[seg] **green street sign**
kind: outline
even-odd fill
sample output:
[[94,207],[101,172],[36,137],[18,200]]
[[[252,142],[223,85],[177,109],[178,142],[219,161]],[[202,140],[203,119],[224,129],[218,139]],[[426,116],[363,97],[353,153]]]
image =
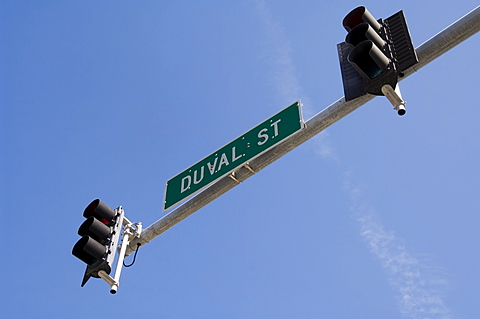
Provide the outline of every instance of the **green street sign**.
[[305,125],[301,115],[301,101],[297,101],[271,117],[216,151],[170,179],[166,182],[163,211],[165,211],[175,205],[205,188],[219,179],[231,173],[236,169],[244,165],[249,161],[265,152],[280,142],[291,136],[302,129]]

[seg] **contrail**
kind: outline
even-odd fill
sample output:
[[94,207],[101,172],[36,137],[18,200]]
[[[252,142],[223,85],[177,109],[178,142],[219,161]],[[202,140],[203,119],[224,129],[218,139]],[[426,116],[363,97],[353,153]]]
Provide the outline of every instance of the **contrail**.
[[351,210],[360,227],[360,232],[374,256],[377,257],[387,274],[389,282],[393,289],[398,301],[400,312],[405,316],[416,319],[434,319],[452,319],[450,311],[442,299],[441,292],[448,283],[443,278],[431,278],[434,270],[430,269],[407,251],[401,239],[396,237],[393,232],[386,231],[376,215],[374,209],[364,202],[361,188],[351,182],[350,174],[346,173],[344,187],[352,202]]
[[[291,58],[291,54],[292,50],[289,41],[285,38],[283,29],[272,17],[264,1],[262,0],[256,0],[256,10],[261,22],[265,25],[265,30],[268,40],[266,50],[268,56],[268,60],[272,65],[272,82],[280,99],[282,104],[288,105],[301,98],[302,102],[306,102],[301,86],[299,85],[295,66]],[[308,116],[314,114],[304,107],[304,112]]]
[[[359,223],[360,234],[367,244],[371,252],[380,262],[388,277],[389,282],[398,300],[399,310],[404,316],[416,319],[452,319],[451,313],[441,297],[448,283],[441,278],[431,278],[434,271],[409,253],[400,239],[392,232],[386,231],[376,215],[373,208],[363,200],[362,191],[360,187],[352,183],[350,173],[344,173],[344,188],[352,202],[351,209],[353,216]],[[290,56],[291,47],[284,35],[282,27],[273,19],[264,1],[256,0],[256,10],[261,20],[264,24],[269,41],[269,61],[273,61],[273,85],[275,86],[282,103],[286,105],[300,98],[305,102],[309,101],[305,97],[295,74],[295,66]],[[340,160],[329,141],[328,134],[325,130],[315,138],[315,153],[323,159],[332,159],[340,164]],[[307,104],[307,108],[304,107],[304,114],[313,115]]]

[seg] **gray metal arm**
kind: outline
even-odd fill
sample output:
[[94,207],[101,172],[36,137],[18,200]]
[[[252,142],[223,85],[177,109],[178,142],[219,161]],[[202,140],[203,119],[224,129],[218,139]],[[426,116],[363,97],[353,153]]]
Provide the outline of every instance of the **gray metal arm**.
[[[374,95],[365,95],[346,103],[343,97],[321,111],[306,122],[306,128],[297,134],[250,162],[248,167],[241,167],[236,173],[236,180],[242,182],[261,170],[342,118],[374,98]],[[480,30],[480,6],[469,13],[421,45],[416,50],[419,63],[405,71],[403,80],[449,50],[475,34]],[[226,192],[239,184],[228,176],[221,179],[163,217],[144,229],[140,237],[132,240],[127,248],[127,255],[136,249],[138,243],[144,245]]]

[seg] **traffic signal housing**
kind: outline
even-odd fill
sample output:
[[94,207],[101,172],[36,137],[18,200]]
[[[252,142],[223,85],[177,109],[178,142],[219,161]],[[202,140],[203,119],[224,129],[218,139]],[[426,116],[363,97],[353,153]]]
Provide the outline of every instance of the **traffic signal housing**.
[[86,219],[78,229],[78,235],[82,236],[73,247],[72,254],[88,265],[81,285],[83,287],[90,277],[100,278],[99,271],[105,271],[108,275],[111,272],[115,256],[116,251],[119,241],[123,223],[124,215],[122,208],[113,209],[98,199],[96,199],[89,204],[84,211],[83,215]]
[[[344,42],[337,45],[345,96],[345,100],[349,101],[368,93],[376,95],[384,95],[385,89],[381,89],[386,85],[390,86],[389,92],[398,91],[397,86],[399,78],[403,76],[402,72],[417,63],[418,59],[410,35],[403,11],[399,12],[384,20],[376,20],[364,6],[356,8],[346,15],[342,22],[343,26],[348,32]],[[398,113],[401,115],[405,114],[404,109]]]

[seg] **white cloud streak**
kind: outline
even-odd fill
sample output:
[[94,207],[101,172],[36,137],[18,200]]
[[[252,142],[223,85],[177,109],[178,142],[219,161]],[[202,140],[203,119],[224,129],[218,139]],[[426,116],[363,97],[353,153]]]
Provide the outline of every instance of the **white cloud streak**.
[[[272,67],[272,82],[282,103],[288,105],[301,98],[303,102],[307,102],[296,75],[296,69],[291,57],[292,49],[291,45],[284,35],[284,31],[281,25],[274,20],[264,0],[256,0],[256,11],[261,21],[265,27],[265,32],[267,37],[266,50],[267,59]],[[310,111],[304,107],[304,111],[308,117],[312,115]]]
[[[409,253],[403,244],[401,239],[395,236],[394,232],[387,232],[376,216],[373,209],[362,200],[363,196],[361,188],[351,182],[350,174],[346,173],[344,181],[344,189],[350,197],[352,202],[351,210],[355,219],[358,221],[361,235],[367,244],[370,250],[379,261],[386,272],[390,284],[398,300],[400,312],[406,317],[416,319],[448,319],[453,318],[441,297],[441,291],[447,286],[447,281],[440,278],[432,278],[432,273],[436,272]],[[257,0],[257,12],[266,29],[267,36],[270,40],[268,44],[269,59],[273,64],[273,82],[283,103],[288,104],[302,97],[302,90],[295,75],[295,67],[290,55],[292,50],[290,45],[284,35],[282,27],[274,21],[264,1]],[[339,163],[340,161],[329,141],[328,134],[324,131],[314,139],[316,154],[324,159],[332,159]],[[303,111],[310,114],[308,109]]]
[[318,134],[313,138],[315,150],[315,153],[319,156],[324,159],[333,159],[337,161],[339,159],[334,150],[334,149],[331,144],[329,137],[329,133],[325,130]]
[[396,237],[392,231],[386,231],[376,215],[374,209],[363,200],[363,193],[360,187],[351,182],[350,174],[346,173],[344,185],[345,190],[350,196],[352,203],[351,210],[360,227],[360,234],[364,239],[373,255],[379,260],[387,275],[389,282],[392,287],[397,298],[400,311],[406,317],[417,319],[452,319],[451,313],[442,298],[442,293],[448,285],[447,281],[441,277],[432,275],[438,271],[430,268],[424,263],[410,254],[400,238]]

